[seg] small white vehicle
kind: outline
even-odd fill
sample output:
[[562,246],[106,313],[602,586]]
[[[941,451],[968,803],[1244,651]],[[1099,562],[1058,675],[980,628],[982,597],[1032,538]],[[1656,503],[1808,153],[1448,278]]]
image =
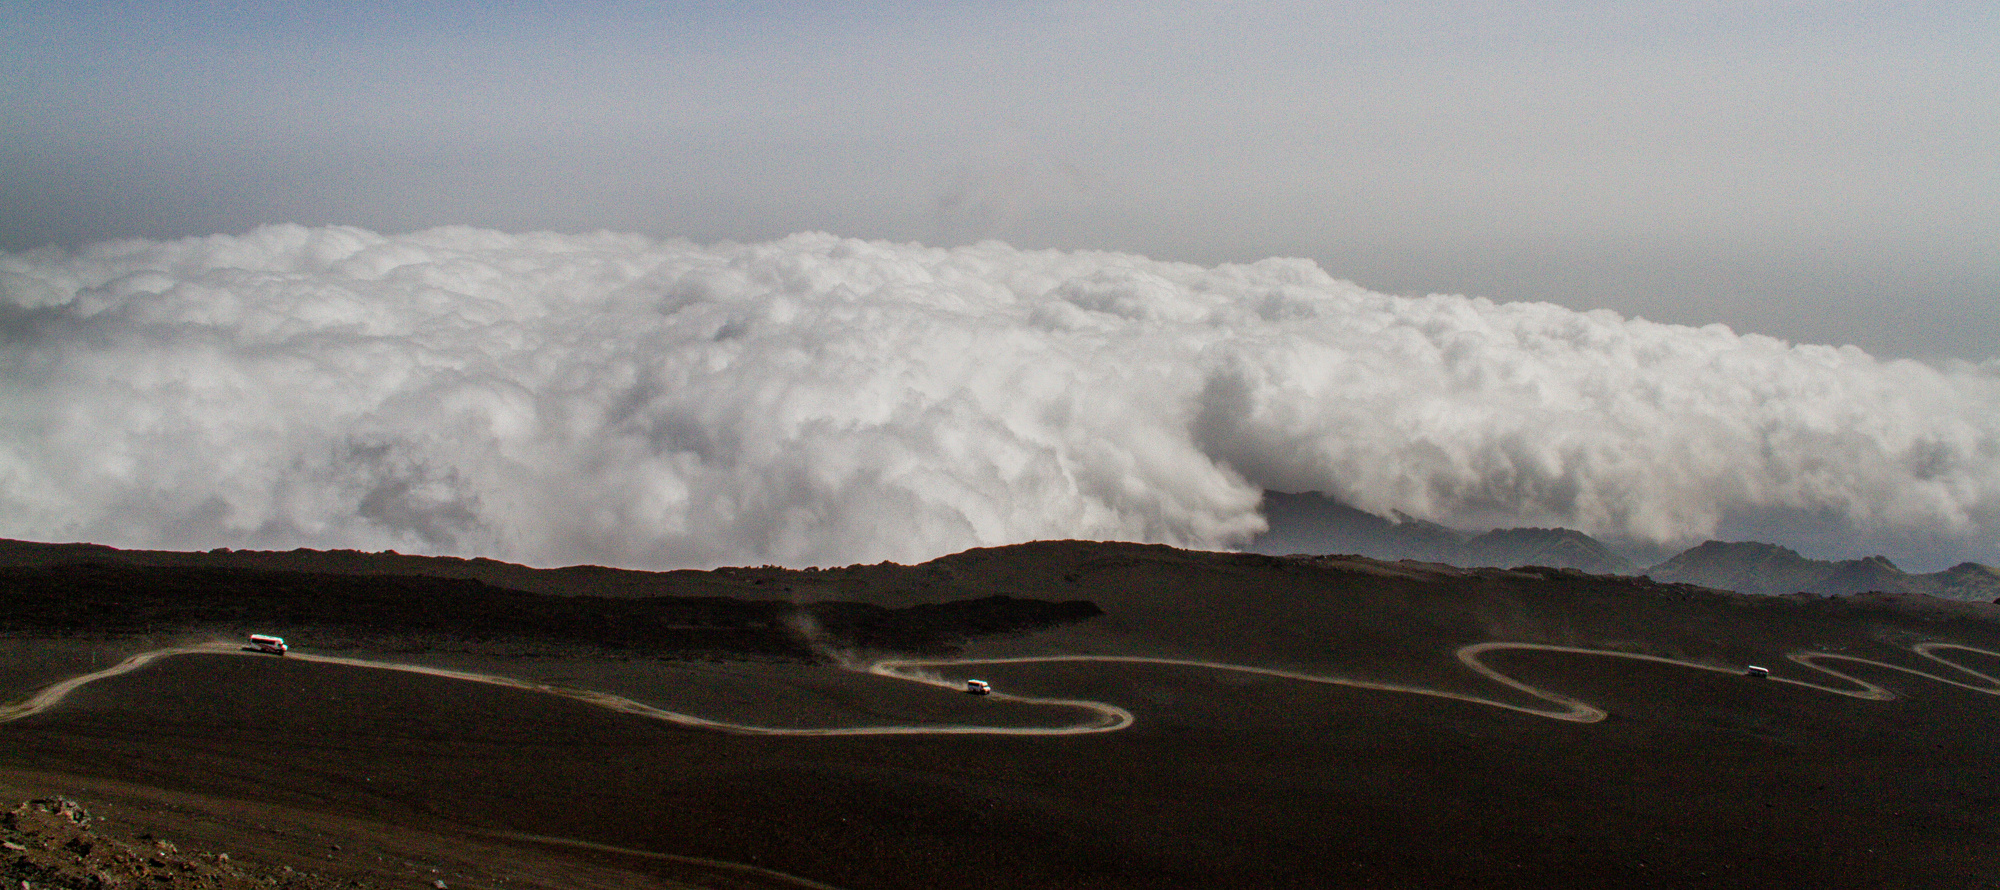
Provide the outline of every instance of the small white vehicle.
[[259,634],[249,635],[249,646],[245,647],[253,651],[269,653],[283,656],[289,651],[286,643],[281,637]]
[[1767,678],[1770,674],[1769,669],[1761,666],[1753,665],[1747,665],[1743,674],[1747,677],[1756,678]]
[[968,694],[977,695],[987,695],[991,693],[991,685],[985,681],[976,679],[966,680],[965,690]]

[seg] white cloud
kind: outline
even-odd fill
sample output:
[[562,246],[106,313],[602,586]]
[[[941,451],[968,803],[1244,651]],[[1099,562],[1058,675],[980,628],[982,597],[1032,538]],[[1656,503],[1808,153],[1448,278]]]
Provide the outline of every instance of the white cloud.
[[595,562],[645,567],[912,561],[972,546],[1061,537],[1151,540],[1200,547],[1239,546],[1260,529],[1259,489],[1326,490],[1365,508],[1447,521],[1548,524],[1677,544],[1784,515],[1819,517],[1845,543],[1921,560],[1994,557],[2000,518],[2000,382],[1989,368],[1878,361],[1865,353],[1531,304],[1373,294],[1295,259],[1206,268],[1111,253],[1020,251],[994,241],[950,250],[811,235],[720,247],[613,234],[574,236],[450,228],[389,237],[358,229],[272,226],[238,237],[113,242],[0,257],[0,535],[146,546],[332,546],[488,555],[540,564]]

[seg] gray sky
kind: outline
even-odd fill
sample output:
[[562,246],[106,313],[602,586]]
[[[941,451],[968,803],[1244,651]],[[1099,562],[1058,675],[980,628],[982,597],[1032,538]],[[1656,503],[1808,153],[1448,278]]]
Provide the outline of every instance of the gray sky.
[[1982,361],[2000,353],[2000,8],[1991,3],[1538,3],[1058,3],[300,3],[248,12],[235,3],[5,4],[0,16],[0,249],[243,231],[265,223],[352,224],[390,233],[445,224],[755,240],[804,230],[943,245],[996,237],[1021,247],[1104,248],[1201,263],[1301,255],[1365,286],[1398,293],[1449,292],[1600,308],[1686,325],[1718,322],[1797,341],[1857,344],[1880,355]]

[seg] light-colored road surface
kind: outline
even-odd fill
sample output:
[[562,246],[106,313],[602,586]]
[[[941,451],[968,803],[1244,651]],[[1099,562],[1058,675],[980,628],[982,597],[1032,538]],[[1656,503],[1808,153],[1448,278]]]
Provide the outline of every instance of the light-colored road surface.
[[[1457,659],[1475,672],[1495,682],[1546,702],[1547,706],[1522,705],[1471,694],[1415,686],[1208,661],[1134,656],[1039,656],[987,659],[897,660],[877,662],[869,667],[871,673],[957,688],[957,684],[937,677],[927,669],[981,665],[1067,662],[1132,663],[1190,667],[1378,691],[1418,695],[1455,700],[1565,721],[1591,723],[1605,719],[1606,711],[1549,690],[1531,686],[1484,663],[1483,655],[1500,651],[1542,651],[1643,661],[1725,674],[1744,675],[1745,668],[1613,650],[1535,643],[1494,641],[1467,645],[1456,650]],[[1887,701],[1897,697],[1887,689],[1826,666],[1820,662],[1842,661],[1900,672],[1991,695],[2000,695],[2000,680],[1933,654],[1942,648],[1969,651],[2000,658],[2000,653],[1957,644],[1929,642],[1912,647],[1917,654],[1977,680],[1976,684],[1871,659],[1829,653],[1799,652],[1787,656],[1794,662],[1853,685],[1849,688],[1775,676],[1756,681],[1782,683],[1861,699]],[[1064,704],[1103,707],[1122,715],[1124,722],[1079,731],[1106,731],[1130,725],[1130,713],[1099,703],[1064,701]]]
[[[898,659],[873,662],[862,669],[874,675],[955,690],[963,689],[962,681],[949,679],[936,671],[980,666],[1052,663],[1150,664],[1229,672],[1375,691],[1442,698],[1564,721],[1590,723],[1606,718],[1605,710],[1512,677],[1485,663],[1486,654],[1504,651],[1537,651],[1651,662],[1693,670],[1742,675],[1744,668],[1623,651],[1536,643],[1494,641],[1466,645],[1455,651],[1459,661],[1479,675],[1545,704],[1522,704],[1461,692],[1212,661],[1136,656],[1065,655],[974,659]],[[670,711],[609,693],[550,685],[501,676],[416,665],[296,653],[287,657],[300,661],[408,672],[561,696],[607,709],[684,726],[738,734],[776,736],[848,736],[964,734],[1049,736],[1112,732],[1133,725],[1134,714],[1116,705],[1097,701],[995,694],[988,698],[1085,711],[1088,719],[1051,727],[938,724],[808,728],[761,726],[726,722]],[[1939,656],[1944,649],[1970,652],[2000,659],[1999,652],[1954,643],[1926,642],[1911,647],[1914,653],[1955,673],[1949,676],[1861,657],[1821,652],[1793,652],[1786,657],[1795,664],[1834,679],[1836,684],[1776,676],[1744,681],[1783,684],[1866,700],[1887,701],[1897,698],[1890,690],[1827,665],[1836,661],[1898,672],[1985,694],[2000,695],[2000,679]],[[153,650],[135,655],[113,667],[52,684],[24,701],[0,708],[0,724],[19,719],[53,707],[82,685],[133,671],[163,657],[192,654],[253,654],[227,642]]]
[[64,680],[46,687],[24,701],[0,707],[0,723],[10,722],[45,710],[60,702],[76,689],[93,682],[133,671],[157,659],[174,655],[232,651],[238,647],[216,643],[199,646],[164,648],[135,655],[110,668]]

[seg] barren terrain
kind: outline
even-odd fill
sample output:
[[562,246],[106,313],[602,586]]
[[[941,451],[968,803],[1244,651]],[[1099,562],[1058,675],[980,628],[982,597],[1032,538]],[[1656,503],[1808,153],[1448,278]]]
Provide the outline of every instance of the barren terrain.
[[[2000,869],[2000,682],[1997,607],[1905,597],[1756,597],[1555,570],[1460,570],[1421,564],[1183,552],[1162,547],[1058,542],[969,552],[927,564],[800,572],[766,568],[650,579],[606,574],[617,599],[712,597],[703,633],[737,634],[713,615],[774,616],[740,653],[707,639],[681,649],[610,636],[495,622],[484,628],[437,615],[431,647],[398,616],[429,607],[421,571],[381,585],[402,598],[375,623],[298,599],[240,625],[198,603],[150,604],[147,572],[248,572],[240,566],[41,563],[19,602],[70,574],[95,580],[74,602],[143,603],[160,620],[122,632],[13,624],[0,659],[0,792],[81,799],[104,824],[324,880],[376,886],[830,886],[839,888],[1265,886],[1989,886]],[[251,629],[288,635],[302,657],[248,656],[226,642]],[[234,602],[299,581],[235,577]],[[300,556],[340,590],[370,582]],[[997,695],[965,696],[956,685],[973,675],[993,682]],[[108,674],[135,655],[190,646]],[[585,614],[504,594],[549,614]]]

